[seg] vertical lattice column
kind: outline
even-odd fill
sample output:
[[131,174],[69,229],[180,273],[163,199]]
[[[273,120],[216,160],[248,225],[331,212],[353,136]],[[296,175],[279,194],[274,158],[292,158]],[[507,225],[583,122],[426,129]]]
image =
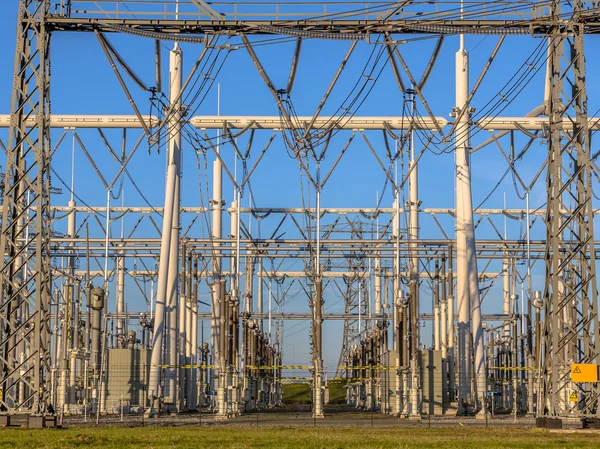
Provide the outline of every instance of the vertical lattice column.
[[[0,404],[9,412],[39,413],[47,411],[48,393],[45,382],[49,359],[49,303],[50,295],[49,216],[48,212],[50,183],[49,176],[50,146],[49,109],[49,34],[46,29],[45,21],[49,5],[49,0],[20,0],[9,140],[6,164],[5,190],[0,241],[3,258],[0,273],[0,384]],[[26,127],[27,119],[34,119],[34,126]]]
[[[550,84],[551,88],[548,173],[547,178],[548,193],[547,224],[545,329],[542,336],[543,356],[540,366],[541,399],[538,412],[539,416],[598,416],[598,384],[572,384],[570,377],[570,365],[576,363],[597,363],[599,352],[596,279],[590,158],[590,147],[588,127],[583,28],[576,20],[581,10],[581,1],[574,2],[573,19],[568,26],[556,25],[550,39]],[[554,12],[556,18],[559,12],[557,2]]]

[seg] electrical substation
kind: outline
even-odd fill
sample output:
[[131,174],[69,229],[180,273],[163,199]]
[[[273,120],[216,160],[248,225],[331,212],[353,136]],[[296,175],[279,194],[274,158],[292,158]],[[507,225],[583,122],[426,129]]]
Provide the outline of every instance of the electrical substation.
[[0,292],[0,425],[56,426],[57,419],[100,420],[111,415],[133,415],[151,419],[202,412],[214,421],[282,408],[287,385],[309,385],[311,419],[326,418],[333,386],[344,391],[343,408],[402,418],[506,415],[535,418],[539,427],[560,428],[567,420],[600,429],[600,349],[594,225],[598,207],[600,105],[599,4],[593,1],[375,1],[19,0],[13,72],[7,62],[1,67],[7,100],[0,109],[0,146],[3,150]]

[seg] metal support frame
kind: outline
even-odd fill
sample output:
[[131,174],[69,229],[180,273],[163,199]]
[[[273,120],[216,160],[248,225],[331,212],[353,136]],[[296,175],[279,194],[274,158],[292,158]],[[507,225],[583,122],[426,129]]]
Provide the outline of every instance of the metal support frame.
[[[583,8],[581,0],[573,2],[573,20],[567,25],[555,24],[550,35],[550,85],[551,89],[547,185],[548,189],[546,268],[546,279],[544,295],[544,328],[542,339],[540,385],[541,402],[537,414],[546,417],[600,417],[598,402],[600,391],[598,384],[573,384],[570,379],[570,365],[576,363],[597,363],[600,355],[600,340],[598,336],[598,299],[596,274],[590,157],[590,138],[587,123],[587,103],[584,46],[584,25],[578,20]],[[568,115],[572,117],[572,132],[562,128],[562,118]],[[552,14],[557,18],[560,13],[560,2],[554,2]],[[560,213],[566,204],[573,207],[570,214]],[[575,391],[577,402],[570,402],[569,397]]]
[[[599,386],[569,382],[569,364],[580,362],[598,363],[599,351],[594,233],[589,132],[600,125],[588,119],[583,35],[600,29],[595,14],[583,9],[582,0],[575,1],[572,17],[565,19],[556,1],[549,16],[526,4],[522,10],[513,10],[509,1],[501,19],[446,19],[448,2],[433,14],[436,23],[425,23],[399,9],[382,20],[379,13],[358,13],[332,19],[330,11],[309,19],[297,12],[283,18],[274,13],[251,14],[227,11],[224,3],[183,10],[181,18],[168,12],[136,11],[139,20],[120,11],[81,10],[79,6],[91,3],[73,0],[71,9],[56,11],[51,0],[20,0],[14,72],[14,85],[10,116],[0,117],[0,127],[9,126],[0,247],[4,254],[0,276],[0,408],[11,413],[43,414],[49,412],[50,306],[52,272],[50,265],[50,127],[113,128],[152,128],[157,120],[153,117],[56,116],[50,116],[50,33],[65,31],[96,32],[113,66],[112,55],[119,59],[101,33],[110,32],[199,43],[203,38],[193,34],[243,32],[245,44],[269,87],[274,88],[253,52],[246,34],[281,35],[312,38],[347,38],[354,41],[376,34],[466,34],[484,29],[502,34],[551,35],[549,118],[508,117],[469,123],[469,97],[464,87],[456,107],[462,115],[452,126],[458,135],[462,130],[460,168],[468,171],[468,127],[495,130],[549,130],[548,195],[544,332],[536,330],[536,361],[541,368],[538,416],[598,416]],[[222,260],[232,242],[221,237],[223,202],[219,185],[226,166],[218,156],[214,166],[213,221],[212,239],[191,239],[188,249],[198,254],[212,250],[214,342],[219,369],[220,414],[227,415],[226,393],[231,365],[237,370],[236,348],[228,348],[228,334],[237,340],[238,304],[227,304]],[[248,256],[260,264],[258,291],[262,293],[263,258],[275,256],[266,252],[251,254],[259,244],[277,243],[281,258],[294,254],[315,259],[314,280],[317,286],[313,311],[316,415],[321,414],[322,347],[321,321],[331,318],[322,310],[322,282],[329,274],[320,272],[320,250],[329,240],[321,237],[319,216],[340,211],[321,209],[318,203],[316,256],[301,249],[308,239],[289,240],[241,238],[238,224],[236,236],[237,275],[240,257]],[[171,167],[172,179],[164,210],[163,249],[160,289],[161,312],[156,315],[154,340],[167,340],[164,329],[176,330],[177,284],[179,236],[177,167]],[[518,241],[479,250],[472,235],[457,238],[459,325],[473,326],[477,373],[481,372],[483,339],[477,317],[470,324],[468,312],[478,314],[476,255],[491,259],[504,257],[509,245],[520,246]],[[282,120],[278,117],[195,117],[185,124],[202,129],[290,129],[297,144],[306,130],[297,123],[308,121],[312,130],[330,119],[319,117],[320,108],[313,116]],[[244,367],[250,379],[246,385],[269,374],[256,366],[274,363],[279,357],[262,332],[262,294],[258,294],[257,307],[259,322],[250,333],[250,315],[241,317],[246,329]],[[158,239],[111,238],[86,241],[87,257],[120,257],[124,275],[128,244],[137,257],[156,257]],[[108,317],[103,304],[92,304],[86,322],[86,336],[92,321],[92,367],[100,373],[94,383],[103,383]],[[404,339],[396,343],[401,366],[416,354],[418,309],[416,284],[419,274],[411,270],[412,304],[399,304],[395,323],[398,329],[411,328],[411,354]],[[450,123],[431,114],[418,124],[399,122],[393,117],[355,117],[338,128],[354,130],[375,129],[441,129]],[[400,243],[383,245],[379,236],[377,241],[361,239],[366,259],[387,260],[397,257],[396,278],[384,272],[384,279],[394,279],[394,305],[400,296]],[[454,301],[452,287],[452,253],[450,249],[447,303],[447,348],[451,398],[454,392]],[[419,248],[419,258],[437,258],[450,239],[429,242],[415,238],[401,250],[414,259],[415,248]],[[57,254],[71,257],[83,248],[83,241],[70,232],[69,238],[53,237]],[[176,341],[164,355],[162,342],[155,344],[153,360],[175,369]],[[471,205],[462,204],[458,232],[474,234]],[[355,242],[339,240],[328,247],[328,259],[345,259],[344,251]],[[471,330],[465,328],[458,347],[459,365],[464,366]],[[150,387],[156,396],[165,396],[159,389],[162,366],[152,370]],[[298,42],[286,93],[291,92],[300,46]],[[63,318],[61,347],[67,347],[69,316]],[[416,208],[417,195],[411,196],[412,215],[434,213]],[[535,259],[539,257],[544,241],[532,242]],[[186,335],[196,333],[187,317],[184,321]],[[471,391],[461,378],[461,400]],[[272,210],[265,213],[303,213],[307,210]],[[397,202],[394,209],[377,208],[379,212],[400,214]],[[186,359],[195,358],[195,345],[186,349]],[[570,404],[566,396],[575,390],[579,401]],[[183,122],[178,109],[167,121]],[[196,262],[194,296],[197,296],[199,272]],[[470,230],[463,229],[465,208],[470,222]],[[267,384],[263,378],[255,384],[256,393]],[[398,384],[407,385],[406,372],[401,372]],[[118,329],[124,335],[128,320],[127,315]],[[74,301],[68,298],[61,303],[67,310]],[[175,381],[167,393],[174,399]],[[123,245],[109,253],[109,244]],[[180,105],[179,96],[174,95],[172,105]],[[252,279],[245,289],[252,296]],[[483,389],[478,383],[475,391],[480,397]],[[250,211],[238,206],[237,215]],[[237,281],[231,287],[239,297]],[[285,115],[286,109],[279,100],[280,111]],[[407,75],[412,76],[398,53]],[[292,9],[302,3],[287,2]],[[191,393],[186,402],[196,402]],[[209,210],[197,208],[196,215]],[[412,2],[417,7],[430,3]],[[570,50],[566,61],[563,48]],[[255,395],[255,407],[262,401]],[[58,307],[53,321],[58,323]]]
[[[46,413],[49,396],[47,374],[49,370],[49,305],[51,278],[50,265],[49,197],[50,193],[49,162],[50,141],[49,114],[50,61],[49,56],[50,35],[46,26],[49,4],[48,0],[20,0],[13,92],[11,103],[11,122],[7,152],[0,248],[3,255],[0,278],[0,405],[11,412]],[[28,128],[25,121],[35,115],[35,125]]]

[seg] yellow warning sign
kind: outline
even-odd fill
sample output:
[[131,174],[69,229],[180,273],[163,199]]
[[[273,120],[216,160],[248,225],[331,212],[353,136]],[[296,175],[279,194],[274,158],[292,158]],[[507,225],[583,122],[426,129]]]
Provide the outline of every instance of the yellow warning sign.
[[595,364],[572,364],[571,367],[571,382],[598,382],[598,366]]
[[574,391],[570,394],[569,398],[569,402],[578,402],[578,396],[576,392]]

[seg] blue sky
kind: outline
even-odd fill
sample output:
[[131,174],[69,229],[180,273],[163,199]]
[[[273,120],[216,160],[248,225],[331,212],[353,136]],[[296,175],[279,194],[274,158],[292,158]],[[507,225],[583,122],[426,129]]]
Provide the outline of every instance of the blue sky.
[[[57,114],[133,114],[94,34],[56,33],[52,40],[52,111]],[[322,193],[322,207],[376,207],[376,197],[383,195],[382,206],[390,208],[392,201],[391,187],[385,186],[385,176],[358,133]],[[276,104],[244,48],[229,53],[213,88],[195,114],[217,115],[216,82],[221,84],[221,115],[278,115]],[[349,42],[305,40],[291,101],[299,115],[312,115],[349,46]],[[288,157],[282,142],[278,137],[253,175],[252,191],[257,207],[302,207],[298,163]],[[508,36],[472,103],[477,114],[493,99],[541,42],[538,38]],[[454,207],[454,153],[440,155],[427,151],[420,162],[419,196],[423,208]],[[448,119],[454,105],[454,62],[458,44],[457,36],[448,36],[424,92],[433,113]],[[162,206],[164,195],[165,151],[148,153],[148,143],[144,141],[129,168],[136,183],[153,206]],[[473,205],[479,205],[496,185],[506,170],[506,162],[496,146],[491,145],[472,155]],[[0,58],[5,62],[0,69],[0,113],[8,113],[10,109],[17,1],[4,4],[0,22],[3,43],[0,47]],[[402,114],[404,101],[388,64],[356,115],[397,116]],[[154,85],[154,41],[138,37],[109,35],[109,40],[148,85]],[[360,42],[321,115],[334,113],[358,80],[369,55],[377,45]],[[206,203],[206,172],[201,163],[198,171],[196,155],[189,143],[184,142],[182,200],[183,206],[200,206],[200,193]],[[276,88],[285,87],[295,43],[256,46],[255,50]],[[104,206],[107,192],[81,150],[77,148],[75,183],[77,194],[90,206]],[[500,116],[522,116],[542,102],[545,72],[542,66],[523,92],[501,112]],[[286,362],[292,363],[291,343],[296,363],[308,362],[308,323],[285,323]],[[494,36],[467,36],[466,44],[471,60],[471,86],[475,82],[498,39]],[[109,155],[96,132],[81,130],[79,134],[106,178],[111,180],[120,166]],[[587,39],[588,96],[590,115],[600,107],[599,62],[593,50],[598,44],[596,35]],[[399,48],[415,76],[419,79],[435,44],[434,39],[406,43]],[[501,208],[506,194],[507,207],[524,208],[526,203],[516,194],[513,177],[508,175],[482,207]],[[520,175],[529,184],[543,162],[546,149],[544,142],[537,142],[517,166]],[[342,326],[340,322],[325,322],[325,364],[335,368],[340,348]],[[69,133],[57,151],[53,166],[65,181],[69,181],[72,137]],[[292,287],[293,296],[284,302],[284,311],[309,312],[307,298],[299,287]],[[343,131],[333,139],[322,166],[326,173],[351,133]],[[501,311],[502,286],[498,280],[485,299],[484,312]],[[343,304],[336,289],[330,288],[325,292],[326,312],[342,312]],[[182,45],[184,53],[184,79],[200,52],[202,45]],[[421,216],[421,234],[423,238],[443,238],[431,217]],[[124,205],[144,205],[143,200],[127,178],[124,182]],[[539,208],[546,200],[543,174],[531,193],[531,209]],[[144,304],[136,285],[128,279],[128,301],[130,309],[142,309]],[[143,114],[150,110],[149,95],[130,82],[129,86]],[[270,131],[256,132],[250,166],[270,136]],[[523,221],[507,220],[508,238],[517,238],[524,229]],[[370,132],[367,136],[381,157],[385,153],[381,133]],[[541,260],[534,268],[533,288],[543,290],[543,268]],[[278,219],[272,217],[261,221],[261,234],[266,237],[277,225]],[[425,282],[421,288],[422,312],[430,312],[430,292]],[[163,42],[163,86],[167,86],[169,42]],[[54,178],[55,185],[63,188],[63,194],[52,197],[55,204],[66,204],[69,198],[67,189]],[[495,238],[495,232],[486,222],[477,231],[478,238]],[[232,146],[223,147],[223,158],[233,171],[234,158]],[[106,133],[114,148],[120,148],[121,132],[110,131]],[[438,216],[450,236],[454,231],[454,220],[447,216]],[[157,236],[151,224],[141,225],[136,235]],[[545,230],[539,219],[533,227],[532,238],[543,238]],[[234,188],[225,176],[224,196],[229,206]],[[189,235],[200,237],[207,231],[199,219]],[[128,152],[141,134],[132,130],[128,135]],[[486,131],[473,136],[473,147],[490,136]],[[301,270],[302,266],[297,260],[284,264],[287,270]],[[515,142],[517,152],[528,139],[517,134]],[[314,192],[309,193],[304,182],[305,200],[314,205]],[[284,228],[287,238],[299,235],[292,226]],[[500,272],[500,262],[492,262],[486,271]],[[131,228],[137,220],[127,215],[124,226]],[[431,330],[422,331],[424,343],[429,344]],[[119,232],[121,224],[117,220],[112,227],[113,234]],[[248,138],[244,134],[237,143],[243,148]],[[229,219],[225,216],[224,235],[229,233]],[[206,300],[208,291],[203,283],[201,299]],[[249,191],[244,191],[243,205],[248,205]],[[209,173],[213,158],[209,150],[207,157]],[[56,223],[56,230],[64,232],[65,223]],[[427,115],[419,101],[416,106],[420,114]],[[495,217],[494,223],[502,229],[503,220]],[[53,135],[55,143],[62,131],[56,130]],[[257,230],[258,221],[252,218],[252,229]],[[91,230],[99,232],[98,226],[91,221]],[[417,138],[417,153],[423,146]],[[239,44],[239,39],[233,38],[230,44]],[[508,138],[501,140],[507,150]],[[0,138],[4,139],[6,132],[0,130]],[[332,223],[327,216],[323,224]],[[121,204],[122,196],[114,203]]]

